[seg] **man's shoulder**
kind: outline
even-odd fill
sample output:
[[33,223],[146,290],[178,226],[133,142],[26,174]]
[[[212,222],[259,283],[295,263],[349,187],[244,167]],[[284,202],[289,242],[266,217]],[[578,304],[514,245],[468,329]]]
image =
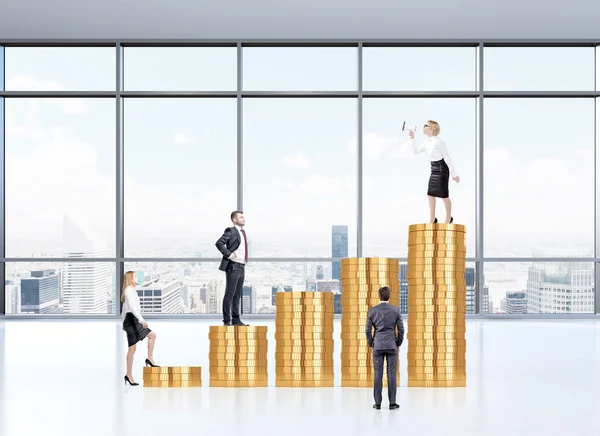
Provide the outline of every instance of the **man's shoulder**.
[[386,303],[386,310],[393,312],[399,312],[399,307],[388,303],[387,305]]

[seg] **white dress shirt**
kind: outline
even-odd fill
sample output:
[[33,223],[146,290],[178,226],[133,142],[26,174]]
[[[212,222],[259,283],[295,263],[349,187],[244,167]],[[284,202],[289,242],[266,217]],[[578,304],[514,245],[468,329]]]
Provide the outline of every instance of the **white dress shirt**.
[[140,301],[136,289],[130,286],[125,289],[125,300],[122,309],[122,320],[124,323],[127,313],[131,313],[138,319],[140,323],[144,323],[145,321],[141,314]]
[[414,154],[418,154],[425,151],[431,161],[437,161],[444,159],[445,163],[448,165],[452,178],[457,176],[453,163],[449,155],[446,145],[443,140],[436,136],[431,136],[426,144],[417,146],[413,137],[410,141]]
[[[240,235],[241,240],[240,245],[236,251],[234,251],[230,257],[231,260],[238,263],[245,264],[245,256],[246,252],[245,243],[245,237],[243,233],[242,232],[242,227],[238,226],[239,225],[234,225],[234,226],[238,231]],[[234,253],[236,258],[232,259],[231,258]]]

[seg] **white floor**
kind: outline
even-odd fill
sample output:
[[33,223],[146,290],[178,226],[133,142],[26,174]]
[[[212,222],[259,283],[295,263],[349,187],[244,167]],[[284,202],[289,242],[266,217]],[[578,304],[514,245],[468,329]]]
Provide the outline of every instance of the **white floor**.
[[[232,389],[208,387],[208,321],[152,321],[149,326],[157,332],[156,361],[164,365],[199,365],[203,367],[203,388],[163,389],[123,386],[126,341],[117,321],[0,321],[0,436],[36,435],[110,435],[137,436],[168,435],[172,436],[232,434],[237,435],[371,435],[385,429],[404,435],[528,435],[600,435],[600,321],[468,321],[467,333],[468,388],[446,389],[406,388],[406,348],[402,349],[400,386],[398,393],[399,410],[389,411],[385,400],[381,411],[372,410],[372,393],[370,389],[341,388],[339,371],[335,388],[305,389],[277,388]],[[253,321],[269,327],[270,384],[274,385],[274,323]],[[140,382],[145,351],[145,343],[138,349],[134,371]],[[334,353],[339,367],[339,349]],[[335,337],[339,339],[339,320]]]

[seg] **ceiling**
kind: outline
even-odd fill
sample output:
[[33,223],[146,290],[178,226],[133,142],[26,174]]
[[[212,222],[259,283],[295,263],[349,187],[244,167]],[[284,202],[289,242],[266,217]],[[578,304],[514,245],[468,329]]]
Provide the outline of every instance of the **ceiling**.
[[151,39],[306,39],[530,39],[600,39],[600,0],[407,0],[126,0],[0,0],[0,41],[11,39],[104,39],[116,40]]

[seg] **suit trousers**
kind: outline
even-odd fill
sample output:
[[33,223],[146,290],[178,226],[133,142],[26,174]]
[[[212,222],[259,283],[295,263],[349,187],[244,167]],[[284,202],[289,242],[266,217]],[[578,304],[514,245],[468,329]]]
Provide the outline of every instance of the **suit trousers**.
[[374,396],[375,404],[380,405],[382,400],[383,371],[384,357],[387,362],[388,392],[389,404],[396,404],[396,398],[397,383],[396,374],[399,349],[395,349],[373,350],[374,374]]
[[233,323],[239,322],[240,318],[240,305],[245,277],[245,265],[236,262],[230,261],[225,271],[226,279],[226,287],[222,310],[224,323],[232,322]]

